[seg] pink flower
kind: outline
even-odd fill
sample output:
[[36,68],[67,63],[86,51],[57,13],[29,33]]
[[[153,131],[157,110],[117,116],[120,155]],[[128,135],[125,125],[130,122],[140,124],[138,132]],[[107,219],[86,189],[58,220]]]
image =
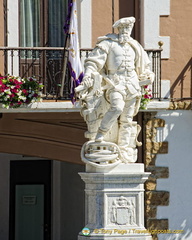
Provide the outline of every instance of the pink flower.
[[17,89],[19,89],[21,87],[18,83],[15,87]]
[[3,90],[8,88],[5,86],[7,85],[2,84],[1,87]]
[[145,99],[149,99],[149,95],[145,94],[144,97]]
[[17,88],[15,88],[10,91],[13,93],[17,93],[18,92]]
[[22,83],[23,82],[19,82],[19,81],[15,79],[14,82],[16,85],[21,85]]
[[27,94],[29,92],[25,89],[24,89],[21,91],[25,94]]

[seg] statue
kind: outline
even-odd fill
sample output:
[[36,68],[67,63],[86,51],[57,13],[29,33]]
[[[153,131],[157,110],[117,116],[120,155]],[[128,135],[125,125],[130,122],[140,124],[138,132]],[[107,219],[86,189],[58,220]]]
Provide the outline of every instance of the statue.
[[137,146],[142,144],[136,140],[140,130],[140,126],[132,118],[138,113],[141,99],[141,87],[152,83],[154,79],[154,74],[150,69],[150,62],[148,57],[142,46],[137,41],[130,37],[135,21],[134,16],[121,19],[114,23],[113,27],[118,29],[119,34],[108,34],[102,37],[99,37],[96,46],[85,61],[85,74],[82,83],[75,90],[80,100],[81,106],[81,113],[87,123],[88,129],[84,136],[90,139],[82,148],[81,156],[83,161],[92,165],[101,167],[106,166],[115,165],[121,162],[129,163],[137,161]]

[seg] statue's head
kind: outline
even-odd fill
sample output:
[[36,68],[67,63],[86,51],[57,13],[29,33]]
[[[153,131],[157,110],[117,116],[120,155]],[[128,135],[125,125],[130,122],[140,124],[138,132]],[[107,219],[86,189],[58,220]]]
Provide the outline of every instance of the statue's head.
[[117,28],[119,32],[119,39],[121,43],[122,41],[122,43],[127,41],[130,37],[135,21],[135,18],[133,17],[129,17],[125,18],[122,18],[115,22],[113,26],[113,28]]

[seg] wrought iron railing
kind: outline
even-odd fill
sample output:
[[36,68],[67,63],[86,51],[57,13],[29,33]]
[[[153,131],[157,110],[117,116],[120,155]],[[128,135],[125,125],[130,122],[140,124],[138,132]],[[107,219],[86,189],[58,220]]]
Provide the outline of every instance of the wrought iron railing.
[[[67,67],[64,76],[63,73],[63,68],[66,56],[64,54],[64,48],[38,47],[24,47],[26,48],[18,47],[0,47],[0,71],[1,75],[5,75],[9,74],[11,75],[20,76],[23,78],[30,77],[32,76],[38,79],[44,85],[43,94],[44,99],[66,100],[70,100],[70,75]],[[146,50],[151,60],[151,68],[155,75],[155,80],[152,87],[152,92],[153,98],[157,99],[161,99],[161,49],[154,49],[150,50]],[[91,49],[81,49],[80,54],[82,62],[88,55]]]
[[155,73],[155,77],[154,81],[152,85],[152,93],[153,99],[156,99],[161,100],[162,96],[161,95],[161,55],[162,49],[153,49],[149,50],[146,50],[151,61],[151,70]]

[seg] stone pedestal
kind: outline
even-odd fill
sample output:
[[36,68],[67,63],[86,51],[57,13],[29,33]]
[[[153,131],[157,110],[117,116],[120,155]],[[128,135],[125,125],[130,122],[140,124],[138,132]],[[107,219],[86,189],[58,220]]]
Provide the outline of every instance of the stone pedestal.
[[86,198],[85,206],[86,210],[86,224],[85,228],[91,232],[87,236],[84,231],[79,233],[78,240],[121,240],[152,240],[151,236],[144,227],[144,182],[148,179],[149,173],[144,172],[144,164],[124,164],[122,163],[111,169],[107,169],[97,168],[87,165],[86,172],[84,173],[79,173],[86,186],[85,188]]

